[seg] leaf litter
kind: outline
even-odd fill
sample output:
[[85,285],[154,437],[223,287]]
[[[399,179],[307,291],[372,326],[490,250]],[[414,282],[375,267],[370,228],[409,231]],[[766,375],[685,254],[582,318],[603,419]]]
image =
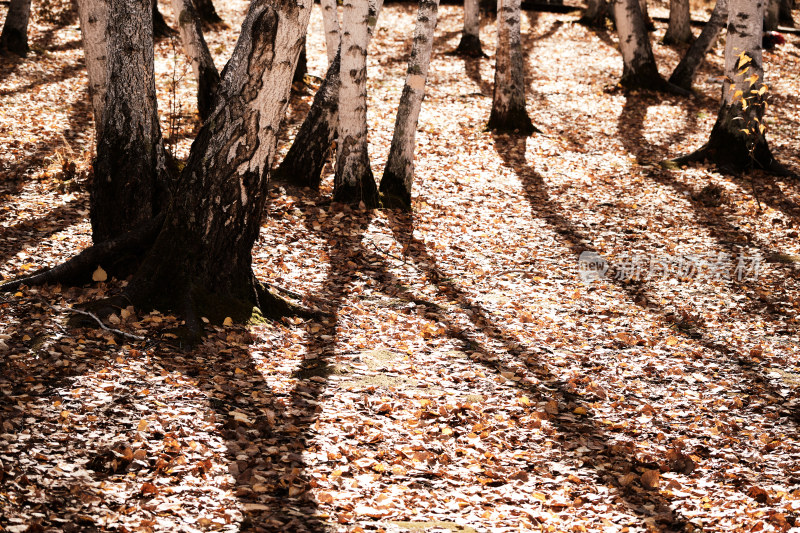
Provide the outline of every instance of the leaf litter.
[[[413,215],[332,205],[330,166],[319,194],[274,184],[254,258],[256,274],[329,313],[325,318],[240,326],[208,326],[209,336],[195,349],[175,348],[173,315],[122,309],[103,328],[71,326],[66,308],[110,294],[126,283],[96,272],[92,286],[27,288],[0,300],[0,528],[11,532],[105,530],[130,531],[787,531],[797,526],[800,497],[798,429],[798,183],[762,175],[729,177],[703,165],[671,170],[657,163],[701,146],[714,122],[722,65],[721,44],[713,50],[690,99],[612,89],[622,70],[613,34],[574,25],[575,14],[524,12],[522,20],[529,114],[544,133],[525,139],[483,131],[491,104],[493,61],[448,56],[460,39],[460,7],[445,5],[441,14],[418,138]],[[76,21],[49,22],[39,11],[31,26],[32,55],[26,60],[2,59],[0,234],[4,278],[58,262],[91,243],[86,192],[94,136]],[[369,55],[370,154],[377,176],[386,160],[413,30],[414,5],[388,4],[379,24]],[[619,264],[627,257],[723,257],[726,268],[742,254],[762,257],[757,276],[703,275],[687,272],[622,280],[581,281],[577,259],[586,250]],[[797,169],[797,38],[789,36],[789,44],[766,55],[771,145],[778,159]],[[163,129],[178,157],[185,157],[196,127],[192,74],[167,40],[156,44],[156,70]],[[326,66],[320,12],[315,8],[308,40],[311,88],[294,96],[281,142],[282,157]],[[207,32],[210,47],[220,68],[234,42],[244,3],[233,1],[216,6],[231,28]],[[677,64],[679,53],[657,43],[665,28],[659,23],[653,45],[661,68]],[[494,25],[486,22],[481,33],[484,50],[494,56]],[[178,111],[178,126],[170,131],[167,110]],[[110,328],[149,339],[135,343]]]

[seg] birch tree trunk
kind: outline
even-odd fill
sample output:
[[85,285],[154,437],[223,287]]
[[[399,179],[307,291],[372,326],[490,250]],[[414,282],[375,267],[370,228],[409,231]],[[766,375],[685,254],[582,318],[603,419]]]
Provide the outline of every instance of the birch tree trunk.
[[498,12],[497,17],[498,37],[492,110],[486,129],[512,132],[528,135],[536,131],[532,124],[525,108],[524,70],[520,26],[520,0],[498,0]]
[[648,9],[647,0],[639,0],[639,5],[646,30],[649,32],[655,30],[655,25],[651,18],[650,18]]
[[326,50],[329,62],[329,66],[333,63],[338,51],[340,39],[340,28],[336,0],[320,0],[320,6],[322,11],[324,32],[325,32]]
[[80,0],[78,4],[96,129],[96,156],[93,163],[94,176],[90,192],[90,216],[95,244],[110,240],[149,221],[167,204],[167,189],[164,153],[157,111],[154,75],[151,7],[149,3],[135,0]]
[[[660,90],[668,90],[672,87],[660,76],[655,61],[639,3],[637,0],[614,0],[614,11],[620,49],[623,60],[623,73],[619,84],[627,88],[644,88]],[[687,92],[677,88],[673,88],[682,94]]]
[[259,231],[266,193],[269,166],[275,150],[277,133],[288,104],[291,81],[311,12],[312,0],[252,0],[232,56],[222,73],[215,109],[192,146],[188,161],[180,176],[162,229],[127,288],[128,296],[137,307],[178,310],[191,328],[199,328],[199,316],[205,316],[214,321],[221,321],[228,316],[236,320],[249,319],[254,306],[261,306],[266,313],[269,304],[255,280],[251,266],[251,251]]
[[22,57],[26,56],[29,50],[27,34],[27,30],[30,16],[31,4],[31,0],[11,0],[2,31],[0,34],[0,50],[6,50]]
[[609,5],[607,0],[588,0],[587,7],[579,21],[579,23],[589,27],[601,28],[605,28],[606,23],[606,19],[609,13]]
[[213,26],[223,23],[223,21],[216,11],[213,0],[194,0],[196,9],[201,21],[206,24]]
[[480,24],[480,11],[479,0],[464,0],[464,23],[461,40],[453,54],[470,57],[486,57],[483,53],[479,36]]
[[679,163],[702,160],[709,160],[728,172],[738,172],[759,168],[781,173],[788,173],[772,156],[766,138],[763,124],[765,87],[763,83],[762,52],[761,47],[763,18],[767,0],[730,0],[725,55],[725,80],[723,84],[721,108],[707,144],[694,153],[675,160]]
[[343,203],[363,203],[370,208],[378,206],[378,193],[371,168],[368,152],[367,131],[366,57],[367,59],[369,5],[367,0],[345,0],[343,7],[343,29],[341,45],[341,65],[339,101],[338,145],[334,186],[334,200]]
[[411,192],[414,174],[414,161],[415,135],[422,102],[425,92],[425,87],[432,51],[434,32],[436,26],[439,0],[420,0],[412,50],[409,61],[405,83],[398,109],[390,151],[380,186],[383,207],[411,209]]
[[191,63],[194,74],[198,84],[198,111],[201,119],[204,123],[212,111],[213,98],[219,83],[219,75],[203,35],[199,16],[191,0],[172,0],[173,11],[177,16],[182,44],[185,52]]
[[699,67],[707,54],[718,40],[722,28],[728,17],[728,0],[717,0],[713,11],[708,21],[705,25],[700,35],[694,42],[681,60],[671,76],[669,82],[686,90],[690,90]]
[[664,44],[676,44],[691,43],[693,39],[693,35],[690,28],[691,17],[689,0],[670,0],[669,21],[667,30],[663,39]]
[[[336,136],[338,124],[338,107],[340,83],[340,56],[338,52],[333,62],[329,67],[326,76],[316,94],[311,107],[286,156],[274,173],[277,179],[302,187],[319,188],[321,174],[330,148]],[[371,37],[384,0],[370,1],[369,33]]]

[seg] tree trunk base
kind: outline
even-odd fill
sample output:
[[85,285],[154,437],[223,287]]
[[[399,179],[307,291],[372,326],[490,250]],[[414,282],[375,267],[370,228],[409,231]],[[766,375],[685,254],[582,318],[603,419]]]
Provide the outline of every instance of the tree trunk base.
[[390,209],[399,209],[405,211],[411,211],[411,193],[404,187],[402,178],[396,175],[389,170],[385,170],[379,188],[381,206]]
[[648,71],[643,73],[631,73],[633,72],[624,73],[618,84],[628,90],[632,90],[641,89],[650,90],[683,96],[691,96],[693,93],[689,90],[685,89],[666,80],[657,72]]
[[474,35],[463,34],[460,42],[457,48],[450,53],[450,55],[465,57],[469,57],[484,58],[488,57],[482,50],[481,43],[479,37]]
[[692,44],[695,39],[691,33],[687,36],[683,37],[679,36],[675,36],[668,33],[667,32],[662,40],[662,44],[669,46],[687,46]]
[[533,125],[531,120],[524,109],[512,111],[503,114],[492,111],[491,115],[486,127],[486,131],[495,131],[503,133],[510,133],[528,136],[534,133],[541,133],[541,131]]
[[766,140],[762,135],[756,142],[756,146],[751,151],[748,145],[748,137],[738,127],[739,121],[733,120],[734,114],[728,112],[723,108],[712,130],[707,143],[695,152],[673,159],[671,163],[681,166],[695,162],[709,162],[718,167],[722,172],[738,175],[754,169],[760,169],[776,175],[797,178],[797,175],[781,164],[772,155]]
[[13,29],[5,29],[0,37],[0,52],[9,52],[21,57],[25,58],[30,50],[27,41],[27,35]]
[[346,183],[341,183],[336,189],[334,193],[333,201],[346,204],[358,204],[362,202],[368,209],[377,208],[380,204],[378,191],[371,168],[367,165],[363,173],[359,178],[355,185],[350,185]]
[[154,4],[153,13],[153,35],[154,39],[158,40],[175,36],[179,33],[169,26],[158,9],[156,4]]

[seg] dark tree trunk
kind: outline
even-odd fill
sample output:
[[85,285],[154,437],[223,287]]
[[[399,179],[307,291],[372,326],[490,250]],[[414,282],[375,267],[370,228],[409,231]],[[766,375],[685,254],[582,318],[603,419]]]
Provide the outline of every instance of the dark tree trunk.
[[170,37],[175,35],[178,33],[168,25],[159,10],[157,0],[153,0],[152,15],[152,22],[153,26],[152,30],[154,39],[157,40]]
[[323,168],[336,134],[336,125],[338,121],[338,100],[340,81],[340,55],[337,53],[327,72],[326,76],[316,94],[311,107],[286,156],[274,173],[275,179],[301,187],[319,188]]
[[202,22],[211,25],[217,25],[223,23],[223,21],[216,11],[213,0],[194,0],[196,8]]
[[308,71],[307,68],[307,57],[306,42],[306,38],[304,38],[303,43],[295,71],[293,77],[293,83],[304,83],[304,78]]
[[686,90],[690,90],[699,67],[707,54],[715,44],[728,15],[728,0],[718,0],[709,20],[704,27],[700,35],[694,42],[675,69],[669,80],[673,84]]
[[13,53],[22,57],[26,56],[29,50],[27,34],[27,30],[30,16],[31,4],[31,0],[11,0],[2,31],[0,34],[0,51],[7,51]]
[[779,20],[781,25],[791,27],[795,27],[795,22],[793,17],[792,10],[794,7],[794,0],[780,0],[779,16]]
[[259,230],[265,199],[269,165],[274,154],[277,133],[288,103],[290,87],[312,6],[312,0],[303,0],[299,5],[291,0],[254,0],[250,5],[233,55],[222,74],[216,106],[209,121],[202,127],[179,179],[162,229],[127,288],[128,297],[140,308],[175,309],[184,316],[190,329],[198,328],[201,315],[218,322],[229,316],[237,320],[245,320],[252,314],[254,306],[268,306],[251,269],[251,251]]
[[605,28],[607,19],[610,12],[608,0],[589,0],[587,6],[587,7],[579,21],[579,23],[589,27],[598,28]]
[[148,222],[167,204],[167,182],[163,147],[158,117],[153,69],[152,11],[150,5],[122,0],[80,0],[79,9],[96,126],[96,157],[93,163],[94,175],[90,191],[90,215],[94,242],[99,243],[113,239]]

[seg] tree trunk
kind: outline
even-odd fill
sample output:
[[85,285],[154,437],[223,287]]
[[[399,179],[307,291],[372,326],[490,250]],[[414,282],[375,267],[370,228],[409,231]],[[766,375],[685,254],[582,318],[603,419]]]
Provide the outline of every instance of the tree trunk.
[[83,36],[89,83],[96,124],[96,157],[93,163],[94,175],[90,191],[90,214],[94,243],[112,239],[149,221],[166,205],[167,188],[163,146],[158,118],[154,76],[151,6],[146,3],[127,0],[79,0],[78,7]]
[[609,5],[607,0],[588,0],[587,7],[579,21],[579,23],[589,27],[600,28],[605,28],[606,24],[606,19],[609,13]]
[[304,78],[308,71],[307,68],[307,59],[306,40],[304,36],[301,49],[298,59],[297,64],[292,80],[293,83],[304,83]]
[[152,25],[153,39],[158,40],[170,37],[178,33],[170,27],[166,22],[163,16],[158,9],[158,4],[157,0],[153,0],[152,11]]
[[26,56],[29,50],[27,34],[28,23],[30,18],[31,0],[11,0],[2,31],[0,34],[0,51],[6,50],[22,57]]
[[795,22],[793,17],[792,10],[794,6],[794,0],[780,0],[779,15],[779,21],[781,25],[791,27],[795,27]]
[[196,9],[202,23],[214,26],[224,22],[217,13],[212,0],[194,0]]
[[723,86],[721,107],[707,144],[693,154],[677,159],[678,163],[700,160],[709,160],[727,171],[736,172],[746,171],[752,168],[759,168],[785,173],[785,169],[773,159],[766,138],[763,124],[765,87],[763,81],[762,53],[761,49],[762,29],[766,0],[730,0],[725,55],[725,79]]
[[333,63],[338,51],[340,38],[340,28],[336,0],[320,0],[320,4],[322,12],[327,54],[328,56],[329,66]]
[[191,0],[172,0],[173,11],[177,16],[183,48],[191,63],[193,71],[198,83],[198,111],[201,119],[204,123],[213,109],[213,100],[219,81],[219,75],[203,35],[199,17]]
[[780,8],[781,0],[768,0],[766,3],[766,9],[763,27],[764,31],[777,31],[779,23]]
[[647,0],[639,0],[639,5],[642,15],[645,27],[648,32],[655,31],[655,25],[651,18],[650,18],[648,9]]
[[228,316],[241,321],[251,316],[254,306],[265,305],[251,269],[251,251],[259,230],[265,200],[269,166],[275,150],[277,133],[288,104],[291,81],[310,16],[313,0],[252,0],[233,54],[222,74],[215,109],[193,144],[188,161],[180,176],[162,229],[127,288],[128,296],[137,307],[178,310],[192,329],[198,328],[200,315],[218,322]]
[[346,203],[363,203],[368,207],[378,207],[378,194],[370,164],[367,139],[367,125],[366,60],[367,56],[369,11],[368,0],[345,0],[343,7],[343,30],[341,46],[341,65],[339,101],[338,145],[334,186],[334,201]]
[[486,57],[483,53],[479,36],[480,24],[480,17],[479,0],[464,0],[464,25],[461,40],[458,46],[454,52],[457,55],[469,57]]
[[[326,76],[316,94],[311,107],[286,156],[275,172],[275,178],[302,187],[319,188],[322,171],[330,148],[336,136],[338,124],[338,107],[340,83],[340,55],[337,53],[327,72]],[[370,4],[370,18],[369,35],[371,36],[384,0],[379,0]]]
[[614,10],[620,48],[623,59],[623,74],[619,83],[626,88],[636,88],[665,89],[666,82],[660,75],[657,68],[646,29],[640,6],[638,0],[614,0]]
[[497,18],[498,38],[492,110],[486,129],[513,132],[528,135],[536,131],[532,124],[525,108],[524,70],[520,28],[520,0],[498,0],[498,14]]
[[405,83],[398,109],[390,151],[381,182],[382,203],[385,207],[411,209],[411,191],[414,174],[414,159],[415,137],[432,51],[434,32],[436,26],[439,0],[420,0],[412,50],[409,61]]
[[716,4],[709,20],[704,27],[699,37],[695,40],[670,77],[669,82],[686,90],[690,90],[698,69],[707,54],[718,40],[722,28],[728,17],[728,0],[717,0]]
[[670,0],[669,22],[668,28],[662,41],[666,44],[680,44],[691,43],[693,39],[693,35],[690,26],[691,16],[689,0]]

